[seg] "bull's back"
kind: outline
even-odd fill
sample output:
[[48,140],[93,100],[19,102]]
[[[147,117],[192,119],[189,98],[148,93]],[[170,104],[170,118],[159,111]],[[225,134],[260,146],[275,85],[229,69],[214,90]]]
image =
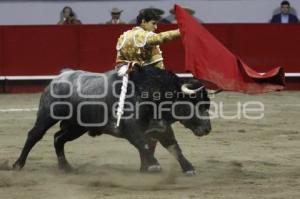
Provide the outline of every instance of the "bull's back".
[[71,71],[67,71],[61,74],[57,78],[53,79],[49,86],[49,91],[57,98],[65,99],[69,98],[80,99],[101,98],[105,97],[109,90],[111,79],[115,77],[115,71],[109,71],[105,73],[96,73],[88,72],[80,70],[73,70]]
[[[117,99],[112,97],[112,81],[117,77],[114,71],[109,71],[105,73],[93,73],[79,70],[77,71],[67,71],[61,74],[51,81],[51,82],[45,90],[41,98],[39,111],[42,116],[46,112],[51,113],[60,118],[66,118],[76,120],[81,117],[82,122],[96,123],[103,120],[103,113],[107,110],[111,110],[112,105]],[[70,118],[65,116],[71,114]],[[108,113],[109,116],[111,113]]]

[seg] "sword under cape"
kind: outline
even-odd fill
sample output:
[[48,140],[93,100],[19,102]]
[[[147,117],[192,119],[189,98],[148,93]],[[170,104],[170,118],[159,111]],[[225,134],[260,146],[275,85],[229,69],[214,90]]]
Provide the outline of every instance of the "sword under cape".
[[122,82],[121,93],[119,99],[117,111],[117,122],[116,126],[119,127],[120,121],[122,116],[124,112],[124,105],[127,91],[128,83],[129,76],[127,72],[129,67],[129,64],[121,66],[118,72],[118,75],[123,77]]

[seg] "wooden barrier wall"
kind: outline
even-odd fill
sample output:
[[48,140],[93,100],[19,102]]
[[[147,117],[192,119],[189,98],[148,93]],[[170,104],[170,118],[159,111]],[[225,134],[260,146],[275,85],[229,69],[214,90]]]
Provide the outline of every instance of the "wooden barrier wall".
[[[70,26],[55,26],[42,25],[40,26],[0,26],[0,76],[55,75],[63,68],[67,67],[98,72],[103,72],[113,68],[116,52],[115,47],[118,36],[126,30],[132,27],[128,25],[92,25]],[[252,24],[205,24],[209,31],[234,53],[240,57],[248,64],[256,70],[262,72],[276,66],[283,66],[286,72],[295,73],[300,73],[300,25]],[[168,43],[162,46],[163,53],[167,69],[178,73],[186,72],[183,70],[184,60],[184,51],[180,40]],[[158,32],[177,28],[177,25],[160,25]],[[300,88],[299,78],[292,78],[290,88]],[[9,87],[9,83],[1,83],[0,85]],[[10,90],[5,88],[0,90],[4,90],[8,91]]]

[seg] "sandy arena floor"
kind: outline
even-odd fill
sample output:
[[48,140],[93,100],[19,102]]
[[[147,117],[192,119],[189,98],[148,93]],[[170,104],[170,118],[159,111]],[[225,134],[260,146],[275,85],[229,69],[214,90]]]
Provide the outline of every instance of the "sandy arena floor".
[[[295,199],[300,197],[300,92],[281,92],[255,96],[230,93],[220,93],[212,100],[219,104],[223,101],[226,115],[236,115],[236,103],[241,102],[244,106],[247,101],[255,101],[262,102],[264,106],[264,118],[257,120],[247,119],[243,116],[239,118],[225,119],[217,118],[212,121],[213,130],[207,137],[196,138],[189,130],[185,129],[179,124],[174,125],[177,138],[186,156],[193,164],[197,170],[197,176],[189,177],[182,174],[177,164],[165,149],[158,145],[156,155],[164,170],[158,174],[140,174],[139,169],[139,158],[136,149],[125,140],[115,138],[105,135],[93,138],[86,135],[66,145],[66,155],[76,172],[69,174],[65,174],[58,170],[53,144],[53,136],[57,126],[51,129],[32,151],[23,170],[19,172],[13,171],[0,170],[0,199],[61,199],[97,199],[101,198],[138,199],[161,199],[165,198],[180,199],[198,198],[213,199],[222,198],[263,199],[267,198],[280,199]],[[10,166],[16,160],[24,143],[28,131],[32,126],[35,119],[36,111],[24,111],[6,112],[11,108],[20,109],[37,107],[40,94],[13,94],[9,95],[0,95],[0,167],[5,168],[5,160]]]

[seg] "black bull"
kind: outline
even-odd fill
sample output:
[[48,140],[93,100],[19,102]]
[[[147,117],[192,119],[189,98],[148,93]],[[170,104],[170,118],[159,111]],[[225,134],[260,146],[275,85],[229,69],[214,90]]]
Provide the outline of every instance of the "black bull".
[[[206,90],[203,87],[199,89],[200,83],[194,83],[187,85],[174,74],[151,66],[131,72],[130,77],[131,81],[128,86],[127,95],[123,117],[120,124],[120,132],[118,135],[111,130],[112,125],[110,121],[115,121],[115,111],[118,103],[120,90],[122,85],[122,79],[118,77],[115,71],[109,71],[103,74],[92,73],[83,71],[75,71],[71,70],[62,73],[52,81],[42,94],[37,114],[37,118],[33,128],[28,132],[28,136],[19,158],[13,165],[13,169],[20,169],[24,167],[28,155],[33,146],[39,141],[50,127],[60,121],[60,129],[54,136],[54,144],[58,160],[59,168],[66,170],[72,169],[65,157],[64,148],[65,143],[76,139],[87,132],[92,136],[100,135],[104,133],[126,139],[138,149],[141,157],[141,170],[151,171],[160,170],[159,164],[154,157],[154,150],[157,139],[178,161],[184,173],[194,174],[194,169],[192,165],[183,155],[174,135],[171,124],[178,121],[186,127],[193,131],[195,135],[200,136],[208,134],[211,129],[210,121],[208,117],[209,101]],[[165,127],[163,132],[149,132],[149,122],[157,121]],[[154,121],[153,118],[159,118]]]

